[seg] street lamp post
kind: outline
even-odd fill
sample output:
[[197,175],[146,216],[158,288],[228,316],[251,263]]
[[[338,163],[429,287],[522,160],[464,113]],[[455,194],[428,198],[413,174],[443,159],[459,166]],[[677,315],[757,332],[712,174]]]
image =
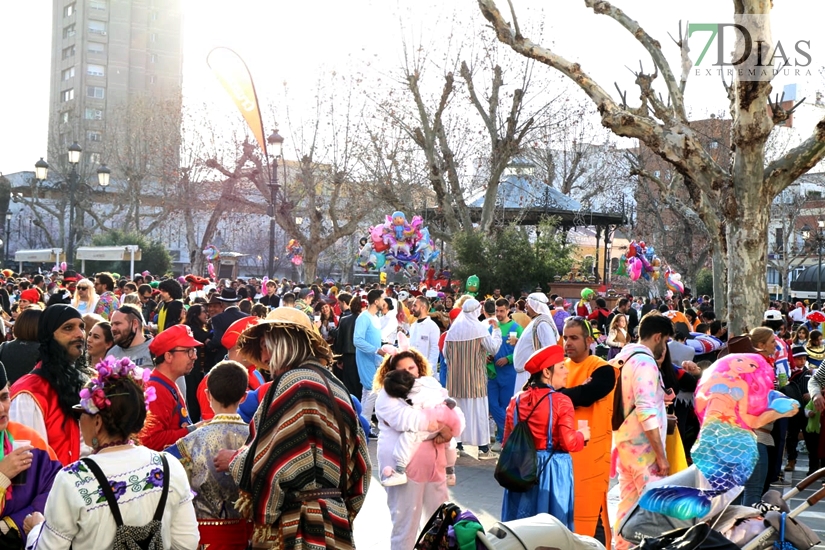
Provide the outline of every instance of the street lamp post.
[[69,176],[69,199],[70,203],[69,218],[69,245],[65,253],[66,261],[69,270],[73,268],[74,249],[76,234],[75,222],[76,194],[79,179],[79,175],[77,171],[77,166],[80,160],[82,150],[78,143],[76,141],[68,147],[68,160],[71,166],[71,170]]
[[279,185],[277,169],[279,160],[281,156],[284,139],[276,128],[271,135],[266,139],[270,146],[270,150],[273,154],[273,164],[270,171],[270,199],[268,209],[268,213],[270,217],[269,238],[268,277],[274,277],[275,247],[276,219],[276,209],[277,193]]
[[825,220],[818,220],[816,232],[812,232],[807,224],[802,228],[803,238],[808,242],[815,245],[818,257],[817,284],[817,304],[821,305],[821,293],[822,289],[821,285],[823,245],[825,247]]
[[10,261],[10,238],[11,228],[12,214],[10,211],[6,213],[5,243],[4,254],[4,266],[8,266]]
[[[78,143],[74,142],[68,148],[68,161],[72,167],[68,177],[69,205],[69,225],[68,244],[65,251],[67,268],[72,270],[76,235],[75,221],[76,207],[76,193],[81,179],[76,167],[80,161],[82,149]],[[47,180],[49,167],[48,163],[42,157],[35,164],[35,178],[41,182]],[[103,163],[97,170],[99,186],[105,187],[109,185],[111,170]],[[7,228],[6,245],[8,250],[8,232]]]

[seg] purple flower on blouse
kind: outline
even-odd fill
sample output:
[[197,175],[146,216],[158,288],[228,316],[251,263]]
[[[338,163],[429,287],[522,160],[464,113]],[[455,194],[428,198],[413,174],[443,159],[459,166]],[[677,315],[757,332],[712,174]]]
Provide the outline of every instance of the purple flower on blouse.
[[[125,494],[127,485],[125,482],[117,481],[111,481],[110,479],[109,483],[116,501]],[[99,489],[99,493],[102,498],[103,494],[102,489]]]
[[155,487],[161,487],[163,484],[163,470],[159,468],[155,468],[148,474],[147,479],[147,485],[151,485]]

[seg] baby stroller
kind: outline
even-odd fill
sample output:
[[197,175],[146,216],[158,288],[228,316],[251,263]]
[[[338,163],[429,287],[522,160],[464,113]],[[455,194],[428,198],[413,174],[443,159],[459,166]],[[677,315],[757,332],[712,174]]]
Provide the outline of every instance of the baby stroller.
[[[486,534],[481,528],[475,533],[477,550],[533,550],[549,548],[555,548],[567,550],[605,550],[604,546],[595,539],[573,533],[556,518],[545,513],[524,519],[496,523]],[[456,505],[448,502],[443,504],[431,517],[421,534],[415,547],[416,550],[452,550],[458,548],[455,533],[451,533],[450,527],[472,513],[462,513]]]
[[[806,526],[795,519],[799,514],[825,498],[825,486],[820,489],[794,509],[788,508],[790,500],[825,476],[825,467],[807,477],[785,494],[770,490],[762,499],[772,505],[773,511],[766,511],[746,506],[730,505],[741,492],[742,488],[736,488],[714,498],[711,511],[705,518],[690,520],[680,520],[646,510],[637,505],[623,520],[617,531],[623,538],[633,544],[639,544],[639,550],[699,549],[706,550],[762,550],[774,548],[774,541],[789,541],[796,550],[807,550],[820,542],[818,536]],[[646,490],[663,485],[676,485],[702,488],[699,471],[692,467],[650,485]]]

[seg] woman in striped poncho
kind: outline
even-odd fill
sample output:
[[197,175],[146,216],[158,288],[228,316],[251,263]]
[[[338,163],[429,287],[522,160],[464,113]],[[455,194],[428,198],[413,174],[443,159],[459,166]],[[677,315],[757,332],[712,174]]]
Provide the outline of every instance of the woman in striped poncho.
[[271,312],[267,319],[245,331],[238,342],[241,354],[261,368],[269,368],[273,381],[250,425],[250,442],[236,452],[224,450],[215,459],[217,471],[228,470],[238,484],[241,496],[236,506],[242,515],[255,521],[252,549],[283,549],[325,550],[354,548],[352,522],[362,505],[369,486],[371,468],[366,439],[350,400],[349,393],[327,368],[332,361],[332,352],[301,311],[282,307]]

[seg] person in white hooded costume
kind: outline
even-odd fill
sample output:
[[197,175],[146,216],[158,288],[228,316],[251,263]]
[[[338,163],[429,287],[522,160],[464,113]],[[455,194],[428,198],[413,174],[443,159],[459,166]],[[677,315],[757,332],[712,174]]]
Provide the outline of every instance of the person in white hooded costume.
[[[532,319],[523,332],[514,349],[513,362],[516,372],[516,378],[513,395],[520,391],[531,375],[525,371],[525,366],[529,358],[535,351],[557,343],[559,339],[558,331],[552,318],[548,304],[549,300],[545,294],[540,292],[535,292],[528,296],[526,304],[527,313]],[[534,345],[537,338],[538,346]]]
[[495,355],[501,345],[502,337],[498,322],[494,317],[482,322],[478,320],[481,313],[482,307],[478,300],[472,297],[463,303],[461,311],[447,333],[443,352],[448,366],[447,377],[447,389],[450,396],[455,399],[466,417],[466,427],[459,438],[460,446],[465,443],[479,447],[478,459],[490,459],[498,457],[489,450],[490,438],[489,413],[489,403],[487,397],[487,376],[486,365],[488,355]]

